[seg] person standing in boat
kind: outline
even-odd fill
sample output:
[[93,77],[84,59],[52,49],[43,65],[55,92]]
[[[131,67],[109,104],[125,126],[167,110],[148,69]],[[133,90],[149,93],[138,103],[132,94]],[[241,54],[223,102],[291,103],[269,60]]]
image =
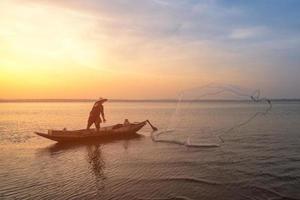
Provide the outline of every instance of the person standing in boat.
[[[101,130],[100,129],[100,123],[102,123],[102,120],[103,119],[103,122],[107,122],[106,121],[104,113],[104,110],[103,103],[107,101],[107,99],[99,98],[99,100],[95,102],[95,103],[91,111],[90,112],[88,120],[87,129],[88,131],[93,123],[94,123],[96,127],[97,131]],[[100,114],[102,117],[102,118],[101,120]]]

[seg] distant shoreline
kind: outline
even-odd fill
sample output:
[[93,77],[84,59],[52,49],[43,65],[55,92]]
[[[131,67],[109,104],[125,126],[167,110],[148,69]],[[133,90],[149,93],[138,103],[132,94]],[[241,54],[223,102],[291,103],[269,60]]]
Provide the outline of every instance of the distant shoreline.
[[[0,103],[52,103],[60,103],[64,102],[69,103],[75,102],[73,103],[80,102],[94,102],[97,100],[95,99],[0,99]],[[177,99],[111,99],[108,101],[113,102],[154,102],[152,103],[158,102],[156,103],[165,102],[170,102],[170,103],[180,101]],[[235,100],[225,99],[221,100],[211,99],[203,100],[199,100],[195,99],[197,100],[183,100],[183,102],[206,102],[211,101],[209,102],[216,101],[214,102],[221,101],[231,102],[244,101],[248,101],[246,100]],[[296,102],[300,101],[300,99],[270,99],[271,101],[276,102]]]

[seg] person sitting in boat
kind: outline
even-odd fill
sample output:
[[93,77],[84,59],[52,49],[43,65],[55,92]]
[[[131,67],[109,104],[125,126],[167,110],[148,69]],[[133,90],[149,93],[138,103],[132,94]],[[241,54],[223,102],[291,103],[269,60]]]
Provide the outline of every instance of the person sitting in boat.
[[[100,129],[100,123],[102,123],[102,120],[103,119],[103,122],[107,122],[106,121],[104,113],[104,110],[103,103],[107,101],[107,99],[99,98],[99,100],[95,102],[95,103],[91,111],[90,112],[88,120],[87,129],[88,131],[93,123],[94,123],[96,127],[97,131],[101,130]],[[102,118],[101,120],[100,114],[102,117]]]
[[131,124],[128,119],[125,119],[123,125],[124,126],[126,126],[131,125]]
[[117,124],[112,127],[112,129],[115,129],[122,128],[122,127],[131,125],[131,124],[128,119],[125,119],[123,123],[124,124]]

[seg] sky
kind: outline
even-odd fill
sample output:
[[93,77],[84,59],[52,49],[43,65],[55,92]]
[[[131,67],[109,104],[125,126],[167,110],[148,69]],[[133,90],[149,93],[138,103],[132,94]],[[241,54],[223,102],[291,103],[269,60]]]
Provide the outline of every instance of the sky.
[[300,98],[300,1],[294,0],[135,0],[0,0],[0,98],[6,99],[31,98],[93,98],[104,97],[118,99],[155,99],[176,98],[179,92],[190,88],[199,87],[208,83],[231,84],[247,88],[260,89],[262,94],[270,98]]

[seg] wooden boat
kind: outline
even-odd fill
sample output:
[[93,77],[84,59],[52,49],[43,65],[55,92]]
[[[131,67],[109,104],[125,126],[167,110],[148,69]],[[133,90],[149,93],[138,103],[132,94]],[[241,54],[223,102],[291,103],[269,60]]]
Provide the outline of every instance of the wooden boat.
[[127,137],[134,134],[146,125],[147,122],[150,122],[147,120],[142,122],[131,123],[127,125],[118,124],[111,126],[106,127],[102,127],[101,126],[100,131],[96,131],[96,129],[92,129],[88,130],[87,129],[75,130],[48,130],[48,133],[46,133],[34,132],[38,135],[46,138],[52,140],[59,142],[64,142],[85,141],[89,140],[89,141],[93,140],[109,138],[118,138]]

